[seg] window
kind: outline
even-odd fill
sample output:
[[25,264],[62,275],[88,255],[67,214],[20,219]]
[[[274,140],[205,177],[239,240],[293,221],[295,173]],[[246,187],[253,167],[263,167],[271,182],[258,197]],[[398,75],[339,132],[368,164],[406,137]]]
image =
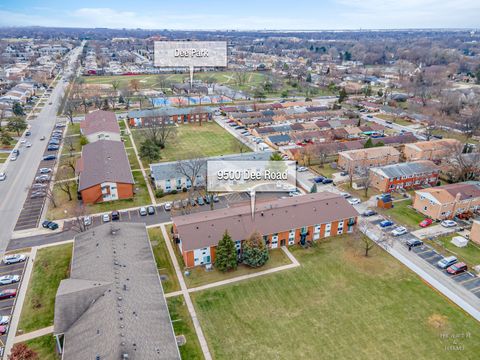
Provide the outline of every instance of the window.
[[427,206],[424,206],[423,210],[426,211],[427,211]]

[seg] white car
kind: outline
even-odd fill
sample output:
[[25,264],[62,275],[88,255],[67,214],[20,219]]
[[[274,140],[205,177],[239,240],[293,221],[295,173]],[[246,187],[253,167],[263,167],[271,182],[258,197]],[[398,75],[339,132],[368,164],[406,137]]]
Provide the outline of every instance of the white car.
[[452,227],[458,226],[457,225],[457,223],[455,221],[451,220],[445,220],[441,222],[441,224],[442,226],[447,228]]
[[17,160],[17,156],[15,155],[11,155],[10,158],[11,161],[16,161]]
[[2,172],[1,174],[0,172],[0,181],[2,181],[6,180],[6,173]]
[[297,169],[298,172],[304,172],[308,170],[308,168],[303,166],[299,167]]
[[346,200],[352,205],[356,205],[361,203],[361,200],[357,198],[351,198]]
[[164,207],[165,211],[170,211],[172,208],[172,203],[170,202],[168,202],[164,204]]
[[16,282],[20,281],[20,276],[18,275],[5,275],[0,277],[0,285],[4,285],[16,283]]
[[21,139],[20,142],[21,144],[25,144],[26,143],[26,139]]
[[391,234],[394,236],[400,236],[406,234],[408,232],[406,228],[399,226],[401,227],[396,227],[395,229],[391,231]]
[[5,264],[10,264],[19,263],[25,261],[27,257],[25,255],[19,254],[14,254],[10,255],[6,255],[3,260]]
[[0,325],[6,325],[8,324],[10,320],[10,316],[6,316],[8,315],[4,316],[0,316]]
[[31,142],[28,142],[25,144],[26,148],[30,148],[32,146]]
[[104,214],[102,217],[103,222],[106,223],[110,221],[110,215],[108,214]]
[[83,218],[84,224],[86,226],[88,226],[92,224],[92,220],[90,216],[84,216],[84,220]]

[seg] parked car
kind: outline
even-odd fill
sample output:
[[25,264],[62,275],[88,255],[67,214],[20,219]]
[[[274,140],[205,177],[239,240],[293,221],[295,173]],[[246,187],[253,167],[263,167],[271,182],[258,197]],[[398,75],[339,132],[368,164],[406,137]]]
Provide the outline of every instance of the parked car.
[[457,225],[457,223],[455,221],[451,220],[445,220],[441,222],[441,224],[442,226],[447,228],[452,227],[458,226]]
[[46,196],[46,192],[44,191],[36,191],[31,193],[30,198],[33,199],[42,198]]
[[15,289],[7,289],[0,292],[0,300],[7,299],[11,298],[16,296],[17,292],[17,290]]
[[456,263],[447,268],[447,272],[452,275],[460,274],[461,273],[467,271],[468,267],[467,266],[464,262],[459,262],[457,263]]
[[83,221],[85,226],[90,226],[92,223],[92,218],[89,216],[84,216]]
[[64,123],[57,123],[56,126],[56,128],[62,128],[66,126],[66,124]]
[[333,183],[333,180],[328,178],[326,178],[321,182],[324,184],[328,184]]
[[21,280],[19,275],[5,275],[0,277],[0,285],[5,285],[15,283]]
[[340,174],[342,176],[347,176],[349,174],[348,171],[341,171]]
[[35,182],[38,183],[47,182],[51,180],[49,179],[51,179],[49,175],[43,174],[45,175],[40,175],[35,177]]
[[56,159],[56,155],[47,155],[43,157],[43,161],[55,160]]
[[308,168],[303,166],[301,166],[297,168],[297,171],[300,172],[304,172],[308,170]]
[[391,232],[393,236],[400,236],[405,234],[409,232],[408,231],[405,227],[400,226],[398,227],[397,227],[393,230]]
[[322,176],[316,176],[318,177],[314,177],[314,179],[313,179],[315,183],[322,183],[325,178]]
[[49,225],[51,221],[47,220],[44,220],[42,223],[42,227],[44,228],[48,228]]
[[57,145],[48,145],[47,150],[48,151],[55,151],[59,150],[59,146]]
[[356,205],[361,203],[361,200],[357,198],[350,198],[352,199],[347,199],[348,202],[352,205]]
[[341,195],[346,199],[348,199],[352,197],[352,195],[346,192],[343,192],[339,194]]
[[384,220],[379,223],[379,225],[382,229],[383,228],[389,227],[394,225],[394,223],[390,220]]
[[12,161],[16,161],[17,160],[17,156],[13,154],[10,156],[10,160]]
[[373,210],[369,209],[365,211],[362,214],[363,217],[368,217],[372,216],[377,215],[377,212]]
[[119,211],[115,210],[111,212],[111,220],[114,221],[120,220],[120,215]]
[[219,202],[219,198],[218,195],[214,194],[213,197],[213,202],[215,203]]
[[25,255],[21,254],[12,254],[10,255],[6,255],[3,260],[4,264],[8,264],[6,265],[13,264],[23,262],[28,258]]
[[150,215],[154,215],[155,213],[155,207],[153,206],[148,206],[147,209],[147,213]]
[[170,211],[172,208],[172,203],[170,202],[168,202],[164,204],[164,207],[165,211]]
[[103,214],[102,219],[103,222],[105,223],[110,222],[110,215],[108,214]]
[[205,203],[202,197],[200,196],[198,196],[197,199],[197,203],[201,206],[205,205]]
[[433,220],[429,218],[426,218],[420,222],[419,225],[419,226],[425,228],[423,227],[427,227],[433,223]]
[[437,262],[437,266],[442,269],[446,269],[452,265],[458,262],[458,259],[454,256],[448,256],[450,257],[445,257],[439,261]]
[[48,186],[45,184],[37,183],[33,183],[35,184],[32,184],[32,189],[38,189],[36,190],[43,189],[44,189]]
[[53,170],[50,168],[40,168],[39,171],[40,174],[47,174],[51,172]]
[[30,132],[29,130],[25,132],[25,136],[30,136],[31,134],[31,130]]
[[4,325],[0,325],[0,335],[4,335],[6,334],[8,330],[8,326]]
[[423,241],[420,240],[416,238],[411,238],[413,239],[409,239],[406,241],[406,245],[409,247],[415,247],[423,245]]
[[6,174],[5,172],[1,172],[0,175],[0,181],[5,181],[6,179]]
[[26,142],[25,146],[26,148],[30,148],[32,145],[32,143],[30,142]]
[[141,207],[139,210],[139,215],[141,216],[145,216],[147,215],[147,211],[145,207]]
[[2,316],[0,316],[0,325],[6,325],[8,324],[10,320],[10,316],[6,315]]
[[54,222],[50,222],[48,226],[48,229],[53,230],[55,230],[59,228],[59,225],[58,224]]

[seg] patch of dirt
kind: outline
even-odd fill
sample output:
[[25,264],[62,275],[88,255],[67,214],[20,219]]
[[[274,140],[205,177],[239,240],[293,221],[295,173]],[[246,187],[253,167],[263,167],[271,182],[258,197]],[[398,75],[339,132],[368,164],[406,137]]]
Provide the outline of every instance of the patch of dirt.
[[432,314],[427,320],[427,322],[432,328],[440,330],[445,330],[448,326],[448,319],[446,316],[439,314]]

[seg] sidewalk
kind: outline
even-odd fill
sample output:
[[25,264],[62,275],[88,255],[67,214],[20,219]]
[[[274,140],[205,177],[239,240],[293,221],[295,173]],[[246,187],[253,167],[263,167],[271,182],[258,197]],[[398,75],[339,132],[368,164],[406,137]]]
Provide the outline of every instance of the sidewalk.
[[23,342],[36,338],[53,333],[54,326],[50,326],[45,328],[44,328],[27,333],[20,335],[15,337],[13,341],[15,343]]

